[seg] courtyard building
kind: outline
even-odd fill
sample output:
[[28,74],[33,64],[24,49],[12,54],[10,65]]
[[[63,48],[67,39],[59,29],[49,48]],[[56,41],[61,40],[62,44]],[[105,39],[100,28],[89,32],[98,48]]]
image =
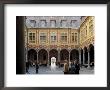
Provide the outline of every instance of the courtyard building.
[[73,62],[74,60],[78,60],[81,66],[84,66],[89,67],[93,65],[94,67],[94,61],[95,63],[94,56],[94,26],[95,28],[94,19],[95,19],[94,16],[34,16],[28,16],[26,17],[25,34],[25,51],[26,61],[32,61],[32,62],[36,61],[41,65],[50,65],[51,61],[51,58],[54,57],[56,58],[56,65],[60,65],[62,66],[64,64],[65,60],[68,60],[68,62]]

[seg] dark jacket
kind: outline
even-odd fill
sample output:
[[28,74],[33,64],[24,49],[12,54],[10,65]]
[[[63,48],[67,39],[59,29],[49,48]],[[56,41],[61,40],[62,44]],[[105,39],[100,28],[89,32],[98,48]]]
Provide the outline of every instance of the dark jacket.
[[71,67],[69,71],[70,74],[79,74],[80,67],[79,64],[71,64]]
[[79,64],[75,64],[75,68],[76,68],[75,74],[79,74],[80,66]]
[[39,69],[39,65],[37,63],[36,65],[36,69]]

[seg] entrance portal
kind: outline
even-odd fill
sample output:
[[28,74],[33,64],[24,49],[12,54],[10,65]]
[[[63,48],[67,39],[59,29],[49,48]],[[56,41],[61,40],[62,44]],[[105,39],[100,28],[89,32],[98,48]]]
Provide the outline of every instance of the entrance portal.
[[48,54],[46,50],[45,49],[41,49],[38,53],[38,58],[40,66],[41,65],[47,65],[48,59]]

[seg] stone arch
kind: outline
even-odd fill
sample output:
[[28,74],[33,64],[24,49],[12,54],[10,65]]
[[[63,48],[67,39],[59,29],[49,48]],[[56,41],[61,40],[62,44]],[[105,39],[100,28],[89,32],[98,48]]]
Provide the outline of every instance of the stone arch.
[[63,62],[65,60],[69,60],[69,51],[65,49],[62,49],[60,52],[60,62]]
[[79,60],[79,51],[76,49],[72,49],[70,53],[70,61],[74,61],[75,59],[78,60]]
[[51,61],[52,56],[53,57],[57,58],[56,59],[56,64],[58,61],[58,51],[55,49],[51,49],[49,52],[49,65]]
[[48,52],[44,49],[40,49],[38,53],[38,61],[40,65],[47,65],[48,61]]
[[90,60],[90,64],[94,64],[94,46],[95,45],[91,44],[89,46],[89,54]]
[[84,64],[88,64],[88,51],[87,47],[84,47]]
[[32,49],[29,49],[28,52],[28,60],[31,61],[37,60],[37,54],[36,50]]

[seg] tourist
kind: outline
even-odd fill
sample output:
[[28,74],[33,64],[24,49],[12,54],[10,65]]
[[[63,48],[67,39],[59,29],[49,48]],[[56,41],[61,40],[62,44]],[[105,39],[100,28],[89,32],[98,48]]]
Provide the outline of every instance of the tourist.
[[64,74],[68,74],[69,72],[69,65],[67,60],[65,60],[64,67]]
[[70,74],[79,74],[80,66],[78,62],[78,60],[74,60],[74,62],[72,62],[71,67],[69,71]]
[[80,66],[78,60],[76,60],[74,61],[75,69],[75,74],[79,74]]
[[36,65],[36,73],[38,73],[39,66],[37,62],[36,61],[35,67]]
[[58,60],[58,65],[60,69],[60,62]]
[[76,69],[74,63],[75,62],[71,62],[71,68],[69,70],[69,74],[75,74]]

